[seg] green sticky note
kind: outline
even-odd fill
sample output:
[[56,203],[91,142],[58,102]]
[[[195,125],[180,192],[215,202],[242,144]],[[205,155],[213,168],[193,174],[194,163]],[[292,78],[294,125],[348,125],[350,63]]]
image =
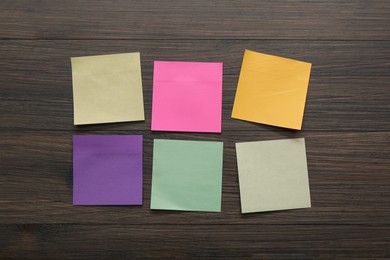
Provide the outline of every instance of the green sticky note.
[[236,143],[236,147],[239,181],[241,205],[242,213],[246,213],[292,209],[311,207],[310,193],[306,158],[305,141],[303,137],[298,139],[291,139],[240,143]]
[[153,153],[153,173],[152,180],[151,209],[170,210],[197,211],[221,212],[222,181],[223,155],[223,142],[171,140],[163,140],[155,139]]

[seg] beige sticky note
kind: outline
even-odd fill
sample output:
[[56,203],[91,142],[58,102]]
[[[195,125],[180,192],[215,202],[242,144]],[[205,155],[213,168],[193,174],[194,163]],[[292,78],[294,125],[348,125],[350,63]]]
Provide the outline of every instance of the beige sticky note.
[[119,54],[77,57],[71,58],[72,68],[73,91],[74,107],[74,124],[76,125],[136,121],[144,120],[144,110],[142,84],[140,60],[140,53],[126,53],[124,54]]
[[238,168],[241,205],[242,213],[246,213],[304,208],[311,207],[310,193],[307,166],[306,158],[305,141],[303,137],[298,139],[289,139],[240,143],[236,143],[236,148]]

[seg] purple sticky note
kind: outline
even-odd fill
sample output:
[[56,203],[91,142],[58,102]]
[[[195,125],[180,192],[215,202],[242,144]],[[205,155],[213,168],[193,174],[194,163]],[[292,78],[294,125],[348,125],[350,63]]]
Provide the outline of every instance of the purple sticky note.
[[73,205],[142,205],[142,171],[143,137],[140,135],[75,135],[73,138]]

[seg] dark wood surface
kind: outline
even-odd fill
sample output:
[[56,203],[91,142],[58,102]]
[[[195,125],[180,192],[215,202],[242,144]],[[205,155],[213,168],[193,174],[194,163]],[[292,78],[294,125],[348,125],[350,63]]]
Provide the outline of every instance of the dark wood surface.
[[[121,0],[115,1],[1,0],[0,8],[0,258],[133,258],[187,258],[326,259],[390,259],[390,4],[389,0],[359,1],[257,1],[253,0],[231,1],[139,1]],[[72,135],[77,133],[104,134],[144,134],[144,205],[140,207],[72,207]],[[152,144],[154,138],[202,140],[220,140],[225,141],[222,210],[218,213],[150,211]],[[224,61],[223,134],[177,133],[151,133],[150,128],[153,60]],[[267,140],[305,136],[313,208],[308,209],[241,215],[240,208],[237,169],[234,147],[236,141]],[[293,131],[231,119],[231,111],[244,48],[307,61],[313,65],[302,131]],[[125,123],[73,127],[73,119],[70,57],[78,56],[130,52],[141,51],[146,118],[145,122]]]

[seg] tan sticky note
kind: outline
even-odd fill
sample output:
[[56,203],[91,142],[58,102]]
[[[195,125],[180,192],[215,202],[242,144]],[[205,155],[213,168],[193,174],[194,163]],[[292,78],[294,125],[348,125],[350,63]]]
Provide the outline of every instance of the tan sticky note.
[[74,111],[74,124],[76,125],[136,121],[144,120],[144,110],[142,84],[140,60],[140,53],[127,53],[123,54],[119,54],[77,57],[71,58],[72,68]]
[[311,68],[311,63],[304,62],[286,58],[245,50],[238,84],[232,114],[232,118],[292,129],[300,130],[302,125],[304,111]]
[[303,137],[298,139],[291,139],[267,141],[236,143],[236,148],[242,213],[246,213],[304,208],[311,207],[310,193],[306,158],[305,141]]

